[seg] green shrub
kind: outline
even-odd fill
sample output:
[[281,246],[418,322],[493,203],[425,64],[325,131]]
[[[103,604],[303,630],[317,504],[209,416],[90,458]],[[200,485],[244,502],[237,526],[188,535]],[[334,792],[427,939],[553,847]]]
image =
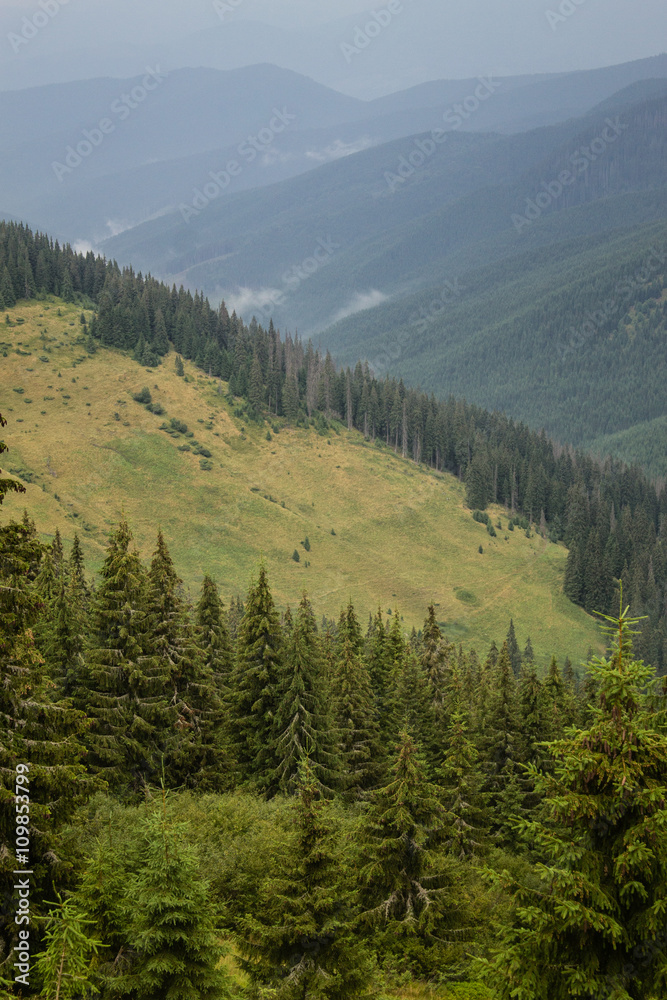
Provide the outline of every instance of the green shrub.
[[133,394],[133,399],[137,402],[146,405],[150,405],[152,402],[152,397],[149,388],[145,386],[140,392]]
[[171,428],[178,433],[184,434],[188,434],[188,429],[187,424],[173,417],[170,422]]

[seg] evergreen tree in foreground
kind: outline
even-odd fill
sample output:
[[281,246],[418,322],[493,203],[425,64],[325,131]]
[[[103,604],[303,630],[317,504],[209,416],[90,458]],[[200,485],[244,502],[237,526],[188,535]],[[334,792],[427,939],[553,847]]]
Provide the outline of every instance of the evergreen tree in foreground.
[[296,839],[282,874],[267,881],[263,898],[257,902],[256,914],[243,919],[239,946],[244,959],[243,966],[255,982],[274,986],[276,1000],[300,1000],[318,997],[328,1000],[351,1000],[363,992],[369,977],[369,961],[349,925],[351,894],[341,874],[340,862],[334,850],[332,825],[329,815],[330,804],[320,797],[308,764],[305,760],[301,769],[301,787],[294,809]]
[[130,968],[105,983],[109,996],[145,1000],[224,1000],[229,996],[226,976],[217,968],[222,952],[214,932],[214,910],[209,897],[207,883],[200,877],[195,850],[184,843],[177,831],[168,828],[164,817],[154,812],[144,822],[144,841],[138,869],[131,878],[125,897],[127,920],[127,943],[131,951]]
[[667,988],[667,939],[664,928],[667,903],[667,737],[659,718],[647,707],[646,692],[655,670],[632,657],[632,626],[636,623],[622,607],[618,619],[607,618],[606,633],[614,638],[611,658],[593,658],[587,667],[599,689],[599,703],[588,731],[570,731],[569,737],[547,745],[553,762],[553,776],[546,776],[530,765],[529,774],[545,797],[546,820],[520,821],[517,829],[544,861],[538,868],[543,888],[516,886],[510,919],[493,958],[484,964],[484,976],[496,987],[499,1000],[564,1000],[571,997],[640,1000],[664,996]]
[[258,582],[251,587],[239,628],[237,644],[237,658],[230,697],[230,711],[238,761],[242,779],[251,784],[261,784],[263,776],[274,772],[279,763],[276,756],[274,737],[275,716],[278,705],[278,686],[283,656],[283,641],[278,617],[269,587],[266,569],[261,565]]
[[57,700],[43,668],[43,660],[35,646],[32,631],[40,613],[40,600],[28,582],[32,567],[39,564],[42,548],[29,526],[12,522],[0,529],[0,964],[9,957],[19,927],[15,923],[16,905],[13,871],[18,868],[31,869],[32,911],[34,919],[39,915],[43,897],[52,898],[63,874],[59,856],[58,832],[97,786],[83,766],[86,721],[82,713],[75,711],[68,700]]
[[478,766],[478,752],[468,736],[464,713],[459,710],[452,717],[445,756],[439,775],[443,789],[443,802],[447,811],[445,844],[452,853],[462,860],[480,852],[488,822],[482,803],[481,788],[483,779]]
[[[140,662],[145,678],[149,680],[157,695],[151,704],[151,720],[159,736],[158,746],[165,752],[167,777],[170,787],[184,786],[201,790],[223,790],[230,768],[225,740],[222,692],[216,688],[215,679],[198,646],[188,607],[181,595],[182,582],[176,572],[165,540],[160,530],[148,577],[144,647],[146,654]],[[166,685],[169,696],[168,704],[160,697],[162,685]]]
[[334,669],[331,687],[336,734],[339,741],[341,760],[341,787],[346,798],[353,799],[360,797],[364,791],[378,784],[382,773],[383,761],[378,726],[374,714],[373,693],[367,668],[361,654],[362,643],[359,625],[351,601],[346,610],[342,612],[339,620]]
[[102,774],[113,789],[139,788],[147,781],[157,778],[160,763],[159,734],[156,730],[154,704],[156,699],[164,701],[164,684],[160,692],[145,676],[141,664],[144,649],[145,613],[143,609],[146,589],[145,573],[137,552],[131,548],[132,535],[126,522],[122,522],[111,536],[91,614],[91,636],[85,694],[92,723],[89,744],[91,766]]
[[42,983],[41,1000],[75,1000],[93,992],[92,979],[93,974],[92,963],[100,944],[89,933],[89,923],[78,910],[73,900],[69,899],[59,903],[49,916],[45,934],[45,950],[37,955],[36,972]]
[[275,748],[279,763],[267,790],[271,792],[278,789],[291,794],[298,788],[301,761],[308,756],[312,779],[321,791],[332,792],[338,783],[339,764],[331,729],[331,719],[325,704],[324,677],[324,663],[313,610],[305,593],[285,644],[283,670],[278,689],[280,699],[275,718]]
[[445,811],[439,799],[438,789],[427,780],[424,766],[417,745],[407,732],[403,732],[388,784],[373,794],[369,811],[363,821],[361,832],[362,854],[359,897],[362,910],[361,921],[373,939],[396,951],[399,961],[409,963],[415,952],[423,962],[423,949],[436,947],[443,929],[452,919],[448,911],[450,880],[446,861],[434,850],[442,839],[446,818]]
[[229,694],[229,686],[233,665],[233,654],[231,638],[225,619],[224,609],[215,582],[208,574],[204,577],[199,601],[195,610],[195,619],[199,634],[198,641],[199,647],[204,655],[206,666],[210,670],[219,691],[225,694]]

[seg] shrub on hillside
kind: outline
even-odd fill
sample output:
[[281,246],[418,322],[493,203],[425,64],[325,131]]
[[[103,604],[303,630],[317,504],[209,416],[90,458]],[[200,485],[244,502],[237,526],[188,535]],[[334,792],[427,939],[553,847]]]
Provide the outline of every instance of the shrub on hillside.
[[150,405],[152,402],[152,397],[149,388],[145,386],[140,392],[133,394],[133,399],[137,402],[146,405]]

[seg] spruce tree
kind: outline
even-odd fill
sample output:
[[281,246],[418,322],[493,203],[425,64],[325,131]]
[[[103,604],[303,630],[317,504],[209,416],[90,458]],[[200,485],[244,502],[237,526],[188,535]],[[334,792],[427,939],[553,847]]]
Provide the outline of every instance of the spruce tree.
[[318,996],[326,1000],[350,1000],[365,992],[370,974],[370,962],[351,927],[352,890],[335,846],[329,803],[321,797],[307,762],[303,761],[299,794],[293,807],[296,835],[290,854],[284,861],[280,875],[268,878],[254,912],[242,919],[238,942],[243,958],[243,967],[255,983],[273,987],[276,1000],[299,1000]]
[[35,971],[42,984],[40,1000],[74,1000],[93,992],[93,961],[100,943],[91,936],[89,924],[72,899],[61,900],[50,913],[45,928],[45,950],[36,956]]
[[481,792],[483,778],[478,765],[479,754],[469,736],[465,714],[458,708],[453,714],[448,732],[444,760],[437,776],[443,789],[442,802],[446,809],[445,834],[444,842],[450,852],[462,861],[481,852],[488,824],[488,817],[484,808],[484,799]]
[[277,688],[278,702],[274,723],[274,743],[279,765],[264,787],[267,793],[271,794],[278,790],[291,794],[298,789],[301,763],[307,756],[311,773],[311,779],[321,791],[330,794],[339,782],[339,764],[331,724],[331,716],[326,706],[324,682],[324,663],[313,608],[304,593],[291,630],[286,638],[281,673]]
[[251,405],[258,412],[262,410],[265,402],[265,388],[261,365],[256,353],[253,358],[250,375],[248,398]]
[[511,911],[494,955],[485,965],[484,975],[501,1000],[562,1000],[574,996],[634,1000],[665,995],[667,964],[663,918],[667,886],[667,735],[647,703],[646,692],[656,672],[632,656],[633,627],[636,623],[622,607],[617,619],[607,618],[607,634],[614,640],[610,658],[592,657],[587,668],[601,694],[589,728],[549,744],[554,775],[544,775],[532,766],[531,775],[544,800],[545,819],[519,822],[517,830],[542,860],[538,868],[542,887],[516,885]]
[[516,684],[507,643],[504,643],[496,664],[488,697],[483,730],[480,741],[481,761],[485,776],[484,791],[489,793],[489,804],[493,810],[492,819],[494,831],[504,837],[509,836],[507,824],[515,798],[515,786],[516,765],[522,763],[524,742],[521,721],[518,710]]
[[[35,588],[30,583],[31,567],[38,564],[43,548],[28,525],[13,522],[0,528],[0,826],[2,893],[0,900],[0,960],[10,955],[18,928],[14,921],[15,910],[12,872],[17,869],[31,870],[32,913],[37,918],[47,889],[52,894],[61,880],[58,832],[87,797],[99,787],[86,772],[83,762],[86,719],[68,701],[59,699],[45,673],[43,660],[35,645],[33,631],[43,608]],[[17,806],[27,805],[29,816],[24,829]],[[29,788],[29,799],[14,798],[18,786]],[[17,835],[29,840],[28,846],[17,841]]]
[[530,637],[528,637],[526,643],[522,656],[522,663],[534,663],[535,656],[532,644]]
[[298,385],[293,376],[287,376],[283,392],[283,414],[289,424],[294,425],[298,419],[299,411],[299,398]]
[[428,782],[424,763],[414,739],[404,730],[400,738],[388,783],[372,795],[369,810],[363,821],[360,833],[361,844],[360,897],[363,923],[375,934],[396,940],[405,936],[419,935],[428,939],[441,931],[446,915],[447,883],[439,866],[434,846],[442,838],[446,816],[436,787]]
[[581,604],[584,598],[584,577],[581,557],[579,547],[576,542],[572,542],[568,555],[566,566],[564,581],[564,593],[574,604]]
[[518,687],[518,704],[522,735],[522,750],[521,757],[523,761],[541,764],[545,754],[540,744],[552,737],[551,720],[548,697],[538,676],[534,663],[527,661],[522,664]]
[[96,972],[98,983],[114,973],[122,963],[128,947],[128,929],[127,908],[125,899],[134,861],[134,845],[124,839],[121,843],[113,843],[110,822],[109,835],[98,838],[87,857],[81,878],[72,899],[77,911],[85,917],[92,937],[98,940],[98,966]]
[[426,747],[430,761],[434,766],[441,761],[443,735],[448,729],[455,701],[454,691],[458,678],[455,680],[452,661],[456,654],[454,644],[447,643],[443,637],[435,616],[435,609],[432,604],[428,609],[428,615],[423,629],[421,662],[427,687],[432,728],[435,736],[435,745]]
[[262,564],[257,582],[250,588],[238,632],[236,661],[230,695],[230,713],[237,757],[242,779],[249,784],[260,786],[273,774],[279,763],[275,751],[274,732],[274,720],[279,701],[278,684],[282,671],[283,655],[283,640],[278,618],[269,586],[266,569]]
[[493,499],[492,473],[488,457],[481,448],[480,450],[476,450],[466,474],[466,502],[469,508],[475,510],[484,510]]
[[566,685],[561,674],[556,658],[552,656],[544,683],[544,691],[548,707],[549,717],[549,729],[547,738],[553,740],[561,738],[569,726],[574,723],[576,714],[576,705],[571,691]]
[[0,294],[3,300],[5,308],[12,308],[16,303],[17,299],[10,274],[8,269],[5,264],[0,279]]
[[226,696],[229,692],[229,687],[233,666],[233,653],[231,637],[225,618],[224,607],[215,583],[207,573],[203,580],[199,602],[195,609],[195,620],[198,631],[198,645],[203,654],[206,666],[213,676],[216,687]]
[[137,870],[131,876],[125,895],[128,946],[132,949],[128,969],[106,980],[105,987],[110,997],[127,997],[131,1000],[222,1000],[230,996],[226,976],[218,967],[222,954],[215,932],[215,916],[207,884],[201,877],[195,849],[185,842],[185,834],[177,829],[170,829],[165,818],[154,812],[144,821],[144,843]]
[[92,721],[89,743],[89,762],[94,771],[103,775],[113,789],[139,791],[147,781],[157,780],[161,767],[161,734],[155,727],[156,706],[160,717],[166,700],[165,685],[159,691],[144,674],[141,663],[144,652],[146,578],[138,553],[131,548],[133,534],[124,520],[111,535],[98,589],[91,608],[91,639],[86,659],[88,664],[85,683],[88,713]]
[[35,581],[35,587],[41,598],[47,605],[53,601],[55,596],[58,582],[58,576],[52,551],[50,547],[46,547],[41,561],[40,569]]
[[342,789],[346,798],[357,798],[380,781],[383,767],[383,757],[379,735],[379,727],[375,717],[372,690],[368,670],[361,655],[362,643],[359,624],[351,601],[340,617],[335,652],[335,665],[330,689],[333,706],[335,732],[340,747]]
[[139,661],[143,672],[156,694],[165,683],[170,695],[168,707],[162,698],[156,697],[151,706],[151,719],[159,746],[165,751],[167,781],[171,787],[185,786],[205,790],[221,790],[230,784],[230,764],[226,739],[223,693],[218,687],[211,668],[205,661],[196,639],[195,629],[190,619],[189,610],[181,596],[182,582],[177,574],[163,534],[159,532],[147,580],[145,632],[143,639],[145,654]]
[[441,761],[444,738],[444,731],[436,729],[431,711],[432,703],[427,679],[421,660],[409,649],[396,665],[393,690],[391,694],[391,738],[394,743],[399,739],[401,731],[408,730],[413,734],[426,756],[427,763],[431,764],[433,758]]
[[74,588],[62,579],[58,583],[56,593],[45,609],[44,620],[41,632],[40,649],[45,659],[46,668],[63,696],[72,698],[76,707],[83,708],[86,700],[82,695],[82,687],[85,683],[86,671],[84,652],[85,648],[88,622],[84,609]]
[[370,623],[365,643],[365,659],[368,669],[374,698],[376,718],[383,743],[391,739],[391,708],[390,701],[392,688],[394,681],[394,663],[381,610],[379,608],[377,613]]
[[58,528],[55,528],[54,537],[51,546],[51,550],[56,577],[59,579],[63,576],[65,563],[62,539]]
[[72,587],[80,594],[82,598],[87,598],[89,595],[85,577],[85,563],[83,553],[78,535],[75,533],[68,563],[68,571]]

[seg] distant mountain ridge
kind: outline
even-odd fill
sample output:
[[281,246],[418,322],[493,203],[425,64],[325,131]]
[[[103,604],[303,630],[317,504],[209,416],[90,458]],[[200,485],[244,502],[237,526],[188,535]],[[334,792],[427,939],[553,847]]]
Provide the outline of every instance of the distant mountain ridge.
[[[219,195],[266,185],[309,171],[323,163],[420,132],[457,127],[464,131],[514,133],[580,115],[625,86],[667,76],[667,56],[584,73],[492,79],[489,100],[475,101],[480,80],[437,81],[369,102],[349,97],[297,73],[266,64],[225,71],[210,69],[181,69],[168,72],[159,60],[149,63],[140,77],[123,80],[108,78],[0,93],[0,136],[4,144],[0,175],[6,207],[14,217],[31,217],[63,239],[97,243],[111,235],[178,208],[238,156],[238,148],[251,136],[269,128],[276,107],[293,116],[288,129],[267,139],[265,153],[232,177]],[[115,129],[77,163],[76,148],[107,117]],[[126,96],[139,87],[148,71],[159,74],[160,84],[137,103],[119,114]],[[59,174],[53,163],[63,163],[69,152],[75,172]],[[454,111],[459,103],[475,112]]]

